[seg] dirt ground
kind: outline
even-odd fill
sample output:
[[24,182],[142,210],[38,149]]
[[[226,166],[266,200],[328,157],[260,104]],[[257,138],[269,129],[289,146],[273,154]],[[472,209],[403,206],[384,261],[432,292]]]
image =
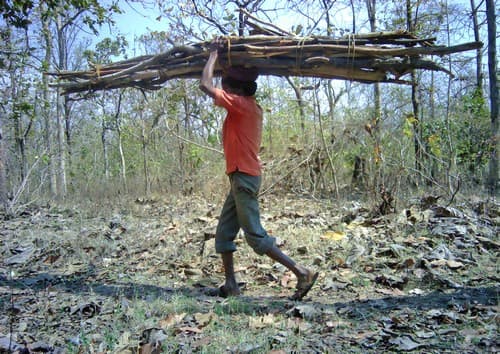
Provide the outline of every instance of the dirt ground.
[[287,195],[266,197],[261,200],[262,222],[284,251],[300,263],[319,271],[321,277],[303,301],[289,301],[295,285],[294,275],[268,258],[256,256],[239,235],[235,257],[237,275],[244,291],[241,297],[226,299],[207,295],[206,289],[219,286],[223,281],[221,263],[214,251],[214,232],[222,200],[208,200],[198,196],[141,199],[113,204],[60,207],[34,207],[15,217],[5,218],[0,225],[0,352],[97,353],[350,353],[409,352],[434,353],[491,353],[499,351],[498,332],[499,268],[498,264],[500,205],[493,201],[465,201],[449,206],[430,198],[419,198],[392,214],[380,215],[372,208],[357,202],[337,203]]

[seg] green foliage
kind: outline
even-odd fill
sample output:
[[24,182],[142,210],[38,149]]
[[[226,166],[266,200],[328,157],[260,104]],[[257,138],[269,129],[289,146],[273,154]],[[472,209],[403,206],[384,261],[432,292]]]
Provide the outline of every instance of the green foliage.
[[412,138],[414,135],[415,128],[418,121],[412,114],[408,114],[406,118],[405,119],[403,126],[403,134],[408,138]]
[[121,55],[125,56],[128,43],[124,36],[117,36],[116,39],[105,38],[96,45],[95,51],[89,50],[84,51],[84,55],[87,60],[92,63],[106,64],[111,62],[112,57],[116,57]]
[[485,102],[480,91],[476,90],[470,95],[463,96],[458,116],[453,121],[453,130],[452,132],[456,142],[456,152],[459,163],[469,167],[473,171],[475,167],[483,165],[487,163],[489,152],[492,148],[490,140],[490,124]]
[[34,105],[27,101],[21,101],[19,102],[15,102],[13,106],[13,111],[11,117],[14,119],[18,119],[23,115],[27,115],[31,117],[34,115]]
[[16,0],[12,1],[4,1],[0,2],[0,9],[2,12],[2,16],[7,23],[13,26],[21,28],[26,28],[30,22],[28,18],[29,11],[34,7],[33,1],[29,0]]
[[[425,146],[426,151],[436,157],[441,158],[445,156],[455,157],[458,165],[470,173],[476,173],[476,169],[483,166],[487,163],[492,146],[490,140],[490,125],[488,113],[481,91],[477,90],[462,97],[457,110],[451,114],[448,124],[444,120],[426,121],[422,122],[422,142]],[[404,132],[411,132],[409,128],[410,124],[405,124]],[[451,140],[451,145],[443,143]]]
[[196,169],[200,167],[203,161],[203,149],[198,146],[194,145],[190,145],[188,155],[189,160],[192,168]]
[[426,144],[428,152],[432,153],[435,157],[441,157],[443,153],[442,148],[443,148],[442,143],[446,139],[447,129],[445,122],[441,120],[438,120],[430,122],[425,120],[422,124],[422,129],[423,143]]
[[[65,1],[55,0],[43,0],[44,4],[42,18],[48,18],[56,16],[56,14],[73,10],[80,12],[85,11],[83,21],[93,32],[97,34],[96,26],[106,23],[113,23],[111,17],[113,13],[122,13],[118,5],[118,1],[113,1],[109,4],[103,5],[97,0],[69,0]],[[9,25],[19,28],[27,28],[32,22],[30,17],[34,9],[41,5],[33,0],[8,0],[0,2],[0,9],[2,12],[2,16]]]

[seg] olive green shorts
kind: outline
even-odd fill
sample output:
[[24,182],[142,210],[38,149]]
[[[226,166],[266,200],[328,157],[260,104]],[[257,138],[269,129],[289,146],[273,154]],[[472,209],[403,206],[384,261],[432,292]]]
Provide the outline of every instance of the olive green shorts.
[[265,254],[268,250],[274,246],[276,241],[274,237],[269,236],[261,224],[260,219],[259,206],[257,197],[261,182],[261,176],[253,176],[240,172],[235,172],[229,175],[231,188],[225,201],[219,220],[216,232],[216,240],[215,245],[217,253],[235,252],[236,248],[234,241],[240,229],[244,231],[246,241],[255,252],[260,255]]

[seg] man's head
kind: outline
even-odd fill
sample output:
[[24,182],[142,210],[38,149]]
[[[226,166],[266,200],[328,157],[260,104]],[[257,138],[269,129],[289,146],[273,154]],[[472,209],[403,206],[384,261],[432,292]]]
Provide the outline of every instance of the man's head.
[[241,66],[232,66],[227,69],[224,74],[222,80],[222,85],[223,89],[235,94],[243,96],[253,96],[257,89],[257,83],[255,82],[258,76],[258,70],[254,67],[248,68]]
[[222,88],[228,92],[242,96],[253,96],[257,89],[257,83],[254,81],[242,81],[234,79],[226,76],[222,78]]

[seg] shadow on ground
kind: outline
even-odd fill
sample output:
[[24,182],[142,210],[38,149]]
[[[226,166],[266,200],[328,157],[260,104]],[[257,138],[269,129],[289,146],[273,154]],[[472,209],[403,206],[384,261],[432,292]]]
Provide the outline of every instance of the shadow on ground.
[[[405,308],[423,311],[433,309],[447,309],[451,306],[462,306],[466,308],[470,305],[498,306],[500,286],[484,286],[482,287],[467,287],[450,290],[434,291],[424,295],[417,295],[399,296],[362,300],[329,302],[320,297],[314,301],[306,299],[302,303],[311,305],[318,310],[340,310],[351,317],[358,317],[368,319],[390,311]],[[163,299],[167,301],[174,296],[185,296],[199,298],[206,301],[206,288],[200,287],[162,287],[153,285],[124,282],[110,284],[92,281],[93,270],[86,273],[73,276],[61,276],[48,273],[41,273],[28,277],[9,279],[4,276],[0,276],[0,286],[15,289],[25,289],[31,293],[43,291],[49,287],[64,292],[85,295],[90,293],[108,297],[125,297],[129,299],[143,299],[151,301],[157,299]],[[266,313],[280,311],[294,307],[297,303],[283,297],[276,297],[242,296],[237,299],[245,302],[247,306],[241,308],[242,313]],[[9,297],[9,293],[3,293],[0,297],[5,300]]]

